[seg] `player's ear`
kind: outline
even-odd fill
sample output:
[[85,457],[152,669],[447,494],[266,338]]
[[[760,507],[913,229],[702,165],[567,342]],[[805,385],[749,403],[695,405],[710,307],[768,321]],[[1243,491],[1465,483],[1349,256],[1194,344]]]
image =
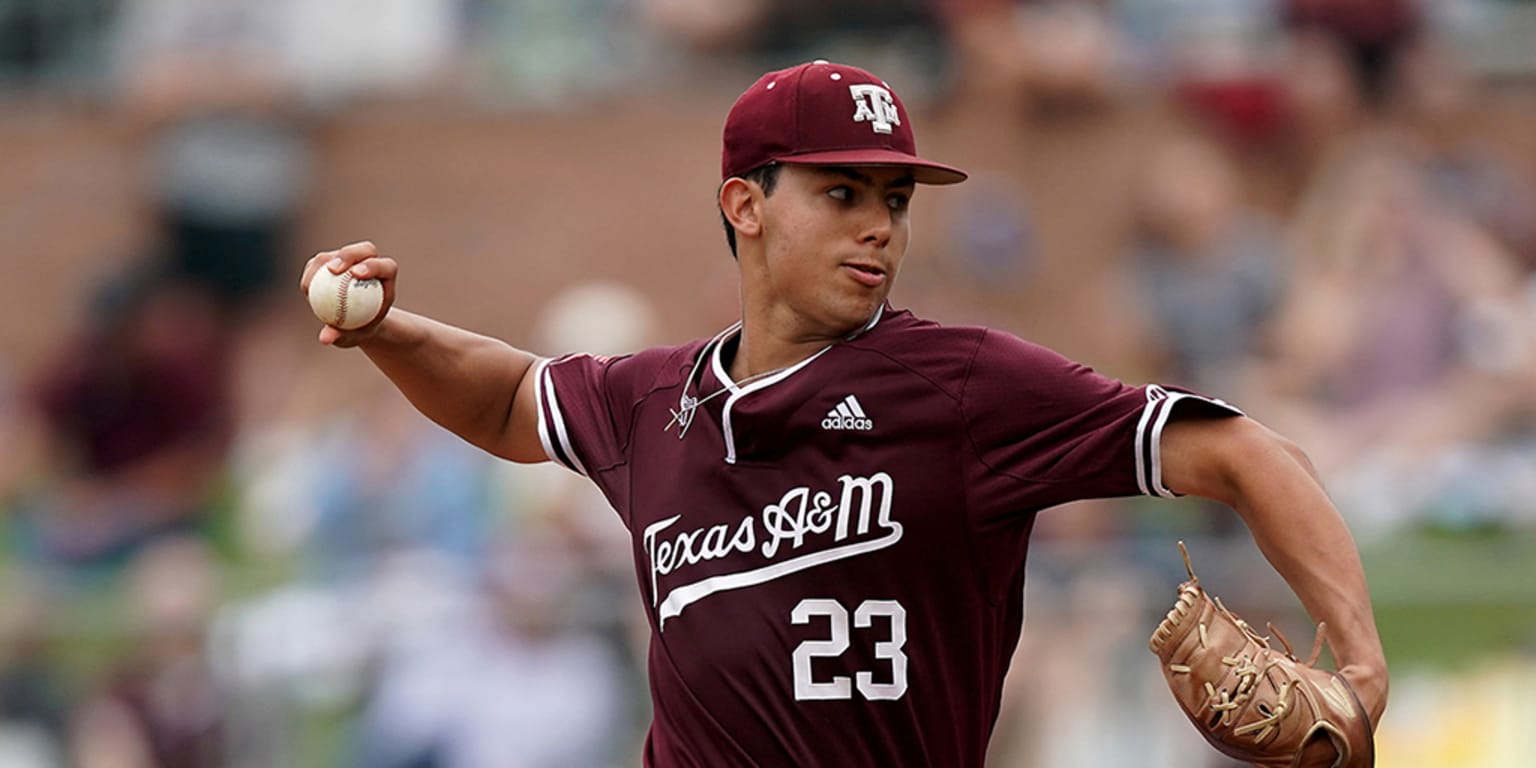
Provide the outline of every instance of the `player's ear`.
[[733,177],[726,180],[721,186],[719,193],[719,204],[723,215],[741,236],[756,237],[761,233],[761,208],[764,197],[759,186],[739,177]]

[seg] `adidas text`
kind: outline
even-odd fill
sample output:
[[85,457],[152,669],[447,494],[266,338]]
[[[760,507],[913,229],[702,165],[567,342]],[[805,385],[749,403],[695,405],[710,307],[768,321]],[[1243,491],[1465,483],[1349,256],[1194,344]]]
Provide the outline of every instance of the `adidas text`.
[[867,431],[873,429],[873,422],[870,418],[848,417],[837,415],[829,415],[820,423],[824,429],[837,430],[856,430]]

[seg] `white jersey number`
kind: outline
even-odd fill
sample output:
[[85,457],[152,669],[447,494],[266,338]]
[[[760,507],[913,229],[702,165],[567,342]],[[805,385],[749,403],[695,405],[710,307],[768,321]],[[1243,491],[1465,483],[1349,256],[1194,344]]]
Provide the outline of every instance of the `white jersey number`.
[[897,700],[907,692],[907,658],[902,649],[906,641],[906,611],[898,602],[891,600],[866,600],[859,605],[853,614],[853,627],[861,629],[872,628],[877,617],[885,619],[889,630],[888,640],[874,642],[875,657],[890,663],[891,676],[889,682],[877,682],[873,671],[857,671],[852,680],[846,675],[833,675],[829,681],[819,682],[813,679],[812,662],[813,658],[839,657],[850,645],[849,614],[842,604],[833,599],[805,599],[795,606],[791,615],[792,624],[805,625],[818,616],[829,618],[830,637],[823,640],[806,640],[795,648],[792,658],[796,700],[851,700],[854,683],[862,697],[871,700]]

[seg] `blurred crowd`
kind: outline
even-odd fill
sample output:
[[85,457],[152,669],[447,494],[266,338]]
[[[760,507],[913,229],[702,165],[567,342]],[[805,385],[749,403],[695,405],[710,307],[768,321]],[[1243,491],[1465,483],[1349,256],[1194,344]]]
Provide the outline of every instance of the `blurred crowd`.
[[[634,764],[647,722],[643,631],[626,535],[595,491],[562,470],[494,462],[423,419],[355,354],[318,350],[293,285],[307,252],[340,243],[303,241],[325,151],[323,121],[380,105],[546,121],[567,114],[623,115],[641,90],[715,114],[759,71],[825,55],[883,73],[976,175],[917,215],[921,233],[895,301],[945,322],[984,322],[1049,343],[1118,377],[1188,387],[1232,401],[1305,447],[1365,547],[1411,531],[1524,535],[1536,529],[1536,55],[1536,3],[1519,0],[715,0],[9,0],[0,2],[0,124],[48,108],[123,115],[142,163],[139,237],[93,271],[68,324],[27,326],[24,306],[5,316],[42,351],[0,357],[0,768],[356,765],[383,768],[593,768]],[[1023,652],[1062,663],[1014,670],[993,756],[996,767],[1219,765],[1176,715],[1142,649],[1179,573],[1164,546],[1173,534],[1201,542],[1212,582],[1230,584],[1231,601],[1297,616],[1273,583],[1249,579],[1257,557],[1228,510],[1132,499],[1042,514],[1032,558]],[[504,300],[533,310],[516,341],[536,351],[617,354],[712,333],[734,316],[729,274],[689,271],[701,297],[680,310],[644,287],[505,242],[509,258],[562,282],[562,290]],[[1445,679],[1406,673],[1381,734],[1393,766],[1528,764],[1536,750],[1520,719],[1464,721],[1466,710],[1536,712],[1536,651],[1536,623],[1523,624],[1497,674]],[[1112,199],[1074,183],[1088,168],[1112,166]],[[1029,160],[1005,161],[996,137],[1033,147]],[[101,254],[29,253],[14,260],[91,259]],[[451,301],[497,302],[450,288]]]

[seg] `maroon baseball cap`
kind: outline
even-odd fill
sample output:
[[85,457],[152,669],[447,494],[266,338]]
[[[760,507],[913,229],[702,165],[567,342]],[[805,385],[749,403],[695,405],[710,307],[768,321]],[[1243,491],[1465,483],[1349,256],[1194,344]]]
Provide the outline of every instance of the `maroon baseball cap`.
[[893,165],[910,167],[917,182],[931,184],[954,184],[967,178],[965,171],[918,157],[907,108],[885,82],[869,72],[855,67],[818,60],[765,74],[739,97],[726,118],[723,134],[722,179],[739,176],[773,162],[816,165]]

